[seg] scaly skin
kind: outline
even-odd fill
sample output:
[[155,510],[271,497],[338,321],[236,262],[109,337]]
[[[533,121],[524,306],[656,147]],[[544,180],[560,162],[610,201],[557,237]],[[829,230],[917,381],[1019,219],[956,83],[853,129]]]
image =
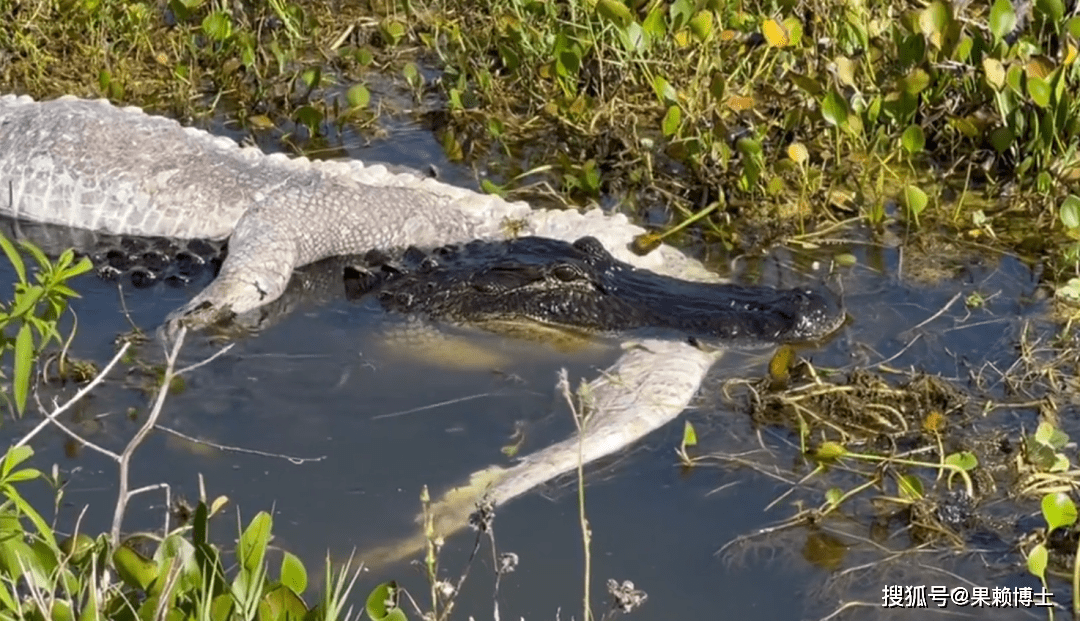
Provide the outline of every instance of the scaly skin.
[[[641,258],[627,250],[632,238],[644,231],[619,215],[544,210],[409,175],[391,174],[382,166],[367,167],[356,161],[318,162],[267,154],[139,110],[67,97],[45,102],[7,95],[0,98],[0,211],[23,219],[119,234],[220,239],[230,236],[229,254],[217,279],[166,320],[172,330],[182,324],[197,328],[236,314],[245,314],[280,297],[296,267],[333,255],[408,246],[429,246],[506,237],[507,221],[514,221],[518,233],[572,241],[584,236],[595,236],[616,258],[642,268],[685,279],[719,280],[700,265],[667,245]],[[620,360],[590,385],[593,408],[580,449],[585,462],[616,452],[677,416],[687,405],[719,352],[706,352],[680,341],[649,340],[630,345]],[[512,469],[493,468],[478,474],[470,485],[436,504],[445,531],[463,526],[460,513],[485,492],[502,503],[575,466],[580,444],[577,437],[526,457]],[[406,553],[398,547],[386,557]]]

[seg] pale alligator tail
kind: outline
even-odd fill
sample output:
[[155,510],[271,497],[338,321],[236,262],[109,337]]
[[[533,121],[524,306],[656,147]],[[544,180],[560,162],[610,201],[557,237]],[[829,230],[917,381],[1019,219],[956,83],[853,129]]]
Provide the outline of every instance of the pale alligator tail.
[[[674,419],[686,408],[707,371],[723,355],[721,351],[707,352],[680,341],[662,340],[646,340],[639,342],[628,342],[618,362],[589,384],[588,391],[592,401],[583,438],[574,436],[524,457],[515,465],[508,467],[494,465],[474,473],[461,485],[448,491],[431,504],[436,535],[446,537],[468,526],[469,516],[481,501],[491,501],[497,507],[575,468],[579,462],[586,464],[623,449]],[[369,566],[379,566],[405,559],[423,550],[426,541],[422,525],[415,533],[402,539],[359,554],[357,558]]]

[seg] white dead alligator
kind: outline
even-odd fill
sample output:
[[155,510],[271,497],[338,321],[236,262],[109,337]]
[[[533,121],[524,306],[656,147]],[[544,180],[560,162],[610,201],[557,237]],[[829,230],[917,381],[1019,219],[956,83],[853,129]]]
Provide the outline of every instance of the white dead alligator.
[[[700,264],[667,245],[643,257],[629,252],[628,242],[643,231],[621,215],[545,210],[406,174],[392,174],[381,166],[365,166],[357,161],[312,161],[240,147],[233,141],[131,108],[69,97],[44,102],[8,95],[0,98],[0,213],[16,218],[122,235],[215,239],[229,238],[229,253],[216,280],[167,318],[166,326],[200,328],[230,316],[241,315],[277,299],[284,291],[295,268],[326,257],[378,248],[440,245],[526,234],[572,241],[586,235],[596,237],[615,257],[639,267],[689,280],[719,280]],[[485,470],[440,506],[445,530],[457,528],[481,492],[498,505],[574,467],[579,459],[589,462],[622,449],[677,416],[685,408],[720,352],[708,352],[681,341],[648,339],[633,343],[613,366],[591,383],[592,408],[580,454],[576,437],[523,458],[517,466]]]

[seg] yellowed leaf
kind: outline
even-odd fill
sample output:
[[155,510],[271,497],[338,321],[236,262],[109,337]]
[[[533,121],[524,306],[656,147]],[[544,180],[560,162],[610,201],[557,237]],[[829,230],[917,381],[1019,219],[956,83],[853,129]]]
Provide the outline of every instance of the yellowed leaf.
[[855,86],[854,71],[855,73],[855,63],[845,56],[837,56],[834,60],[836,67],[836,74],[838,79],[842,84],[850,86]]
[[1006,73],[1003,64],[997,59],[990,57],[985,57],[982,63],[984,72],[989,83],[996,89],[1002,89],[1005,83]]
[[1055,69],[1053,61],[1044,56],[1037,55],[1031,57],[1025,65],[1025,69],[1029,77],[1033,76],[1044,79]]
[[769,19],[762,25],[762,33],[770,46],[777,47],[782,47],[787,46],[790,42],[790,37],[786,28],[781,24],[775,20]]
[[734,95],[729,98],[727,103],[730,108],[738,112],[741,112],[749,109],[753,107],[754,101],[753,97],[742,96],[738,95]]
[[797,164],[802,165],[808,158],[808,150],[802,143],[796,142],[789,145],[787,149],[787,154],[789,158]]

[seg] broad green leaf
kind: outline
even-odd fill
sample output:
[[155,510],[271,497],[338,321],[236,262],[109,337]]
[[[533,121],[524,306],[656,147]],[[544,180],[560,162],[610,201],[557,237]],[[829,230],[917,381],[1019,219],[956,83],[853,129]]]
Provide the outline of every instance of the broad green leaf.
[[844,495],[843,491],[840,488],[834,487],[827,490],[825,494],[826,501],[831,505],[835,506],[842,500]]
[[406,617],[398,606],[398,587],[396,583],[391,581],[379,585],[371,591],[365,603],[365,610],[371,621],[405,621]]
[[924,37],[928,40],[932,41],[939,39],[948,26],[951,19],[951,14],[947,5],[943,2],[939,1],[934,1],[919,14],[919,27]]
[[1042,499],[1041,504],[1042,513],[1048,526],[1047,535],[1057,528],[1071,526],[1077,521],[1077,508],[1067,494],[1059,492],[1046,494]]
[[1011,0],[995,0],[990,10],[989,23],[991,31],[995,38],[999,40],[1010,33],[1011,33],[1016,23],[1016,17]]
[[597,0],[596,5],[597,13],[617,26],[624,29],[633,19],[633,15],[625,4],[618,0]]
[[1027,559],[1027,565],[1029,572],[1042,580],[1045,580],[1045,571],[1047,566],[1048,556],[1048,552],[1043,544],[1038,544],[1030,552]]
[[990,134],[990,142],[994,149],[1000,153],[1007,151],[1012,145],[1015,139],[1013,132],[1007,127],[1003,126],[994,129]]
[[308,608],[302,599],[290,589],[283,585],[278,585],[265,595],[259,605],[257,619],[261,621],[302,621],[308,613]]
[[673,105],[668,108],[662,122],[662,129],[664,137],[670,137],[674,135],[678,132],[681,122],[681,111],[678,105]]
[[1065,227],[1069,229],[1075,229],[1080,226],[1080,197],[1073,195],[1069,195],[1062,203],[1059,214],[1062,222]]
[[299,123],[306,127],[313,134],[318,134],[320,130],[320,126],[323,120],[323,113],[313,106],[307,105],[300,107],[294,111],[294,119]]
[[266,548],[270,540],[270,534],[272,526],[272,519],[267,512],[259,512],[252,520],[241,536],[239,544],[238,555],[242,567],[248,571],[254,573],[262,566],[264,560]]
[[843,445],[832,441],[826,441],[817,448],[814,455],[818,460],[834,460],[844,456],[847,452]]
[[906,93],[912,95],[916,95],[920,93],[928,87],[931,81],[930,75],[924,70],[920,68],[915,68],[900,80],[900,87]]
[[1062,0],[1036,0],[1035,5],[1035,12],[1044,16],[1047,22],[1052,23],[1059,23],[1065,17],[1065,6]]
[[928,197],[924,191],[913,185],[906,185],[903,190],[904,204],[912,215],[916,217],[925,210],[928,203]]
[[1035,104],[1040,107],[1044,108],[1050,105],[1052,92],[1050,84],[1044,79],[1034,76],[1029,76],[1027,80],[1027,85],[1028,93]]
[[202,23],[202,30],[205,35],[217,41],[223,41],[229,38],[232,33],[232,24],[228,14],[221,11],[216,11],[206,16]]
[[131,587],[146,591],[158,576],[158,565],[126,545],[122,545],[112,554],[113,562],[121,579]]
[[847,105],[843,98],[835,90],[830,90],[823,100],[821,105],[821,109],[824,120],[830,124],[839,127],[844,126],[847,122],[847,116],[848,112]]
[[1069,436],[1052,424],[1043,420],[1038,426],[1034,435],[1035,440],[1054,449],[1062,449],[1069,441]]
[[677,103],[677,92],[663,76],[656,76],[653,80],[652,85],[657,96],[664,104],[673,105]]
[[666,32],[666,26],[662,9],[662,5],[659,5],[651,11],[650,11],[642,23],[643,30],[651,37],[655,39],[663,37]]
[[925,136],[921,127],[917,125],[910,125],[904,132],[901,138],[902,145],[908,152],[913,154],[922,152],[925,146]]
[[288,552],[284,552],[281,566],[280,577],[280,582],[297,595],[302,595],[307,587],[307,576],[305,567],[298,557]]
[[713,27],[713,15],[711,11],[707,10],[702,10],[695,15],[689,22],[689,27],[692,33],[700,42],[704,42],[710,39]]
[[970,471],[978,466],[978,459],[974,453],[966,451],[949,454],[944,460],[946,464],[959,468],[965,471]]
[[367,107],[370,101],[370,93],[366,87],[362,84],[355,84],[346,91],[346,98],[351,108],[363,108]]

